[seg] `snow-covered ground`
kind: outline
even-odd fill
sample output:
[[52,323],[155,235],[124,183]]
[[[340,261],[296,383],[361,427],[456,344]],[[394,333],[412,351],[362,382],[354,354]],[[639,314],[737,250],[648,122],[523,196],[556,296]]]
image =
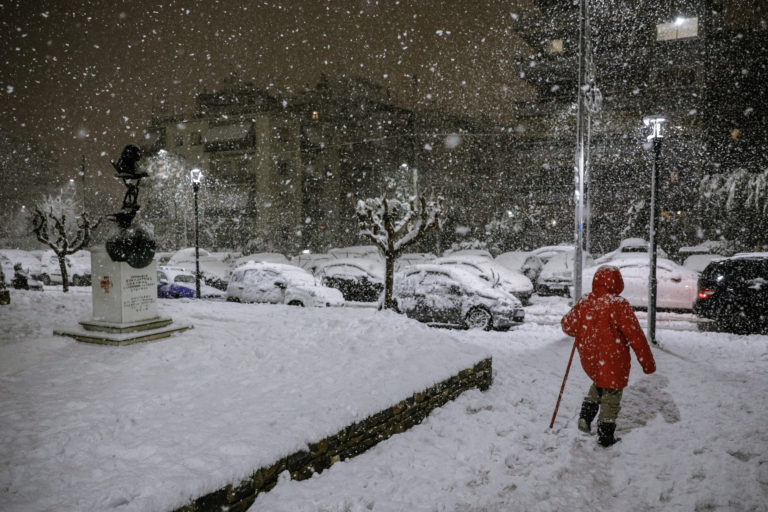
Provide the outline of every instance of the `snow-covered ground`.
[[[472,390],[432,413],[422,424],[308,480],[294,483],[285,475],[275,489],[257,499],[252,511],[508,511],[615,510],[619,511],[768,510],[768,337],[697,332],[691,315],[661,314],[658,335],[664,350],[654,349],[658,372],[645,376],[635,361],[618,422],[619,444],[605,450],[575,427],[578,410],[589,383],[575,358],[554,429],[548,427],[572,344],[556,323],[569,306],[564,298],[540,298],[527,309],[527,323],[509,332],[472,332],[427,328],[393,314],[362,307],[332,311],[213,302],[161,301],[163,312],[196,325],[189,337],[117,348],[85,345],[49,334],[55,325],[89,314],[89,296],[78,289],[68,296],[55,292],[12,294],[12,304],[0,310],[0,508],[8,510],[165,510],[189,493],[209,491],[252,470],[272,454],[263,452],[286,438],[294,449],[304,441],[300,430],[310,428],[319,438],[335,430],[334,421],[351,424],[409,387],[424,387],[407,374],[429,361],[428,374],[487,353],[493,354],[494,383],[487,392]],[[364,374],[369,379],[390,365],[401,370],[402,388],[349,389],[350,382]],[[319,365],[318,377],[302,378],[297,346]],[[329,403],[315,404],[317,386],[332,390]],[[290,386],[291,403],[264,398],[287,391],[279,387]],[[269,389],[253,389],[262,372],[268,372]],[[262,343],[252,343],[255,331]]]

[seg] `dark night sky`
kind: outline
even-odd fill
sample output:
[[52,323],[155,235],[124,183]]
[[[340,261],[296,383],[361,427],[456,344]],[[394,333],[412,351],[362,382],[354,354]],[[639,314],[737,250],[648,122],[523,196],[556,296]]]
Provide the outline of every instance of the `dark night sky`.
[[212,89],[232,72],[244,80],[288,92],[315,85],[321,74],[363,76],[387,87],[401,104],[411,106],[411,80],[407,75],[419,75],[418,102],[454,111],[508,119],[513,101],[531,94],[513,68],[513,59],[520,50],[520,39],[511,31],[516,17],[524,14],[531,1],[435,1],[431,0],[329,1],[215,1],[206,3],[171,1],[46,1],[12,0],[0,4],[2,30],[0,90],[3,96],[0,128],[6,133],[38,140],[59,154],[59,173],[62,178],[76,177],[82,154],[87,158],[88,179],[98,171],[111,174],[109,160],[117,158],[124,144],[140,141],[153,108],[157,112],[190,111],[195,93]]

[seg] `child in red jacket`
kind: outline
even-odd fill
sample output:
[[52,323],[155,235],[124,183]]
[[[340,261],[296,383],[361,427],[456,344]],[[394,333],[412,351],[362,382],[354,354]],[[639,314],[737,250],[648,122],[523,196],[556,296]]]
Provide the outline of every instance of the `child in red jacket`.
[[578,426],[580,430],[590,433],[592,421],[600,411],[597,428],[599,444],[609,446],[619,440],[614,437],[616,419],[619,412],[622,393],[628,382],[631,362],[629,348],[633,350],[645,373],[649,374],[655,371],[655,362],[646,338],[630,305],[620,294],[625,287],[618,267],[604,266],[597,270],[593,280],[592,292],[581,297],[571,310],[562,318],[561,323],[564,332],[574,338],[583,368],[593,383],[582,404]]

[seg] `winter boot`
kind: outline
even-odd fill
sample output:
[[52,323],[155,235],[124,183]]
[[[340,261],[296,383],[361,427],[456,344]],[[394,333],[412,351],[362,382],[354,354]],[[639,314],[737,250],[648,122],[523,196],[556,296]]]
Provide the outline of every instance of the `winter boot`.
[[614,434],[616,426],[614,422],[606,422],[598,421],[597,427],[598,441],[601,446],[606,447],[610,446],[621,440],[620,438],[615,438]]
[[595,402],[585,401],[582,403],[580,415],[578,422],[578,429],[586,433],[591,433],[591,423],[597,414],[599,408],[599,404]]

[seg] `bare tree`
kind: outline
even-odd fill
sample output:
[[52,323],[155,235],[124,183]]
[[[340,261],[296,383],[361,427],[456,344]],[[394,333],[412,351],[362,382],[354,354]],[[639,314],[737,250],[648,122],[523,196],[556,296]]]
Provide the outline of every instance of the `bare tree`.
[[34,233],[39,241],[52,249],[57,257],[62,275],[63,291],[68,292],[68,279],[66,265],[66,257],[88,246],[91,239],[91,233],[100,225],[101,217],[94,223],[84,211],[74,223],[70,219],[75,216],[73,210],[71,202],[60,198],[50,198],[42,205],[35,207],[32,221]]
[[394,277],[394,265],[397,258],[403,253],[405,248],[419,241],[432,229],[440,231],[444,211],[444,201],[442,197],[428,201],[422,196],[418,198],[414,197],[408,202],[389,200],[385,197],[360,200],[357,205],[360,234],[374,242],[383,254],[386,263],[385,272],[385,286],[384,309],[391,309],[393,304],[392,296]]

